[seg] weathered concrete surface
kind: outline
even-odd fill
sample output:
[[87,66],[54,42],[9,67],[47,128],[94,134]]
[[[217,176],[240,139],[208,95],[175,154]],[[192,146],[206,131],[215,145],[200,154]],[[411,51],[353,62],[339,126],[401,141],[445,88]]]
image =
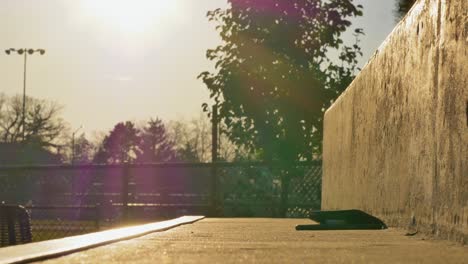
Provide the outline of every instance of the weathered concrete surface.
[[294,230],[295,225],[311,222],[306,219],[206,219],[199,222],[158,233],[89,250],[44,262],[48,264],[69,263],[251,263],[465,263],[468,258],[468,251],[466,246],[462,246],[446,241],[425,241],[420,237],[405,237],[403,231],[394,229],[371,231],[303,231],[299,232]]
[[468,232],[468,31],[468,0],[420,0],[405,19],[399,24],[347,90],[325,114],[324,135],[322,209],[344,209],[355,208],[367,211],[383,218],[388,224],[404,227],[410,223],[410,219],[414,217],[419,230],[442,237],[467,242]]

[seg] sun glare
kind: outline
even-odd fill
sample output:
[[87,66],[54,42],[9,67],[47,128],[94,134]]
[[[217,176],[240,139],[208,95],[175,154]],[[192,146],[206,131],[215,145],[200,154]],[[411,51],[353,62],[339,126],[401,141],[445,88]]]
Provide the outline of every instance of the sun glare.
[[106,26],[114,28],[125,33],[143,33],[148,30],[163,26],[169,19],[173,19],[177,17],[179,1],[175,0],[83,0],[83,6],[87,15],[93,17],[100,23]]

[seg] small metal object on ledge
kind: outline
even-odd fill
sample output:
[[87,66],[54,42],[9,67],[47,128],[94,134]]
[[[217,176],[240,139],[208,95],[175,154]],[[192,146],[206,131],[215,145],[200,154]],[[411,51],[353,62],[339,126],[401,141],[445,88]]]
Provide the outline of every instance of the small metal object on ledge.
[[7,246],[29,243],[32,241],[31,227],[30,222],[30,217],[28,213],[24,207],[19,205],[12,205],[0,204],[0,247]]
[[318,224],[297,225],[295,229],[299,231],[304,230],[370,230],[387,229],[386,224],[381,220],[371,215],[359,210],[354,209],[350,210],[326,211],[318,211],[312,212],[309,218],[314,221],[320,223]]

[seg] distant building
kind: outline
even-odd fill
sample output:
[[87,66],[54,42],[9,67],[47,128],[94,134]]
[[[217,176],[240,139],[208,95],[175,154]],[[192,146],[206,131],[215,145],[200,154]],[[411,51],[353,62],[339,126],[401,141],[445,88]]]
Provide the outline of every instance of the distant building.
[[52,153],[52,152],[38,145],[33,144],[11,143],[0,143],[0,166],[19,165],[29,165],[62,164],[62,160],[60,155]]

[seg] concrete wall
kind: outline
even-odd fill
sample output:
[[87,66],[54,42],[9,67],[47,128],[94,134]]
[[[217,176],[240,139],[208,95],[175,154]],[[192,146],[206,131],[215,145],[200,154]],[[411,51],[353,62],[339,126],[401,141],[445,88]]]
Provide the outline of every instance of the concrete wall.
[[322,209],[362,209],[383,218],[389,225],[405,227],[410,223],[410,219],[414,216],[419,230],[441,237],[468,242],[468,37],[468,0],[419,0],[408,16],[395,29],[350,86],[325,114],[324,135]]

